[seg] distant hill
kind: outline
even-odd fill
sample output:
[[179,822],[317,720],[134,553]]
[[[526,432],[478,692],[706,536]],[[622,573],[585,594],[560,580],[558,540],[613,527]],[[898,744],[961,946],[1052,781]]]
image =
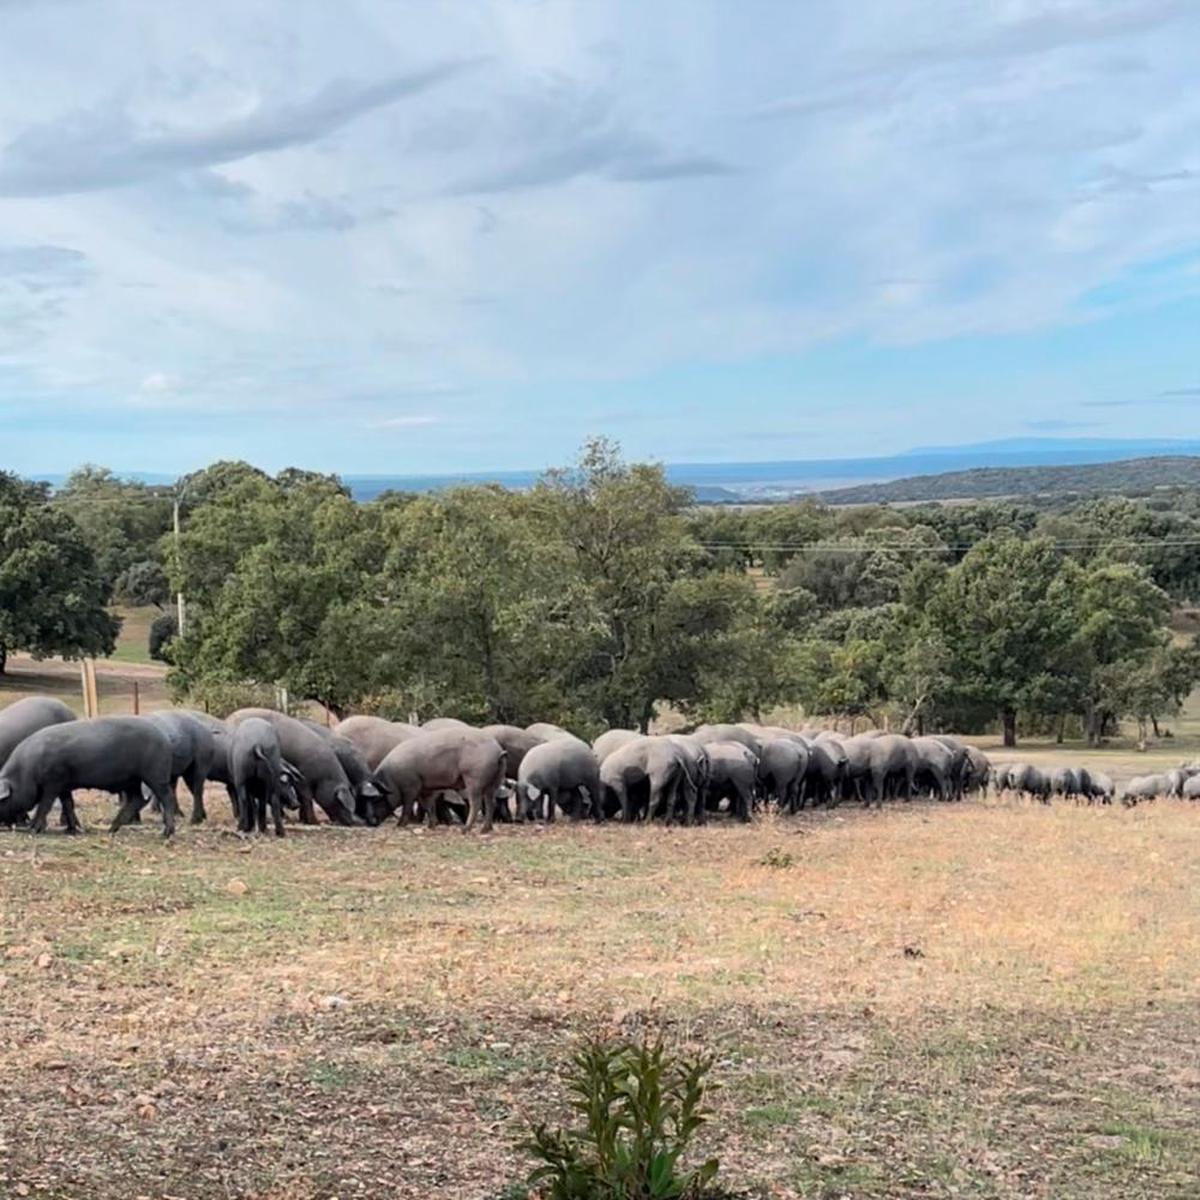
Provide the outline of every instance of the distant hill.
[[1145,457],[1085,464],[1015,467],[987,467],[916,476],[823,491],[818,498],[832,505],[908,503],[1072,494],[1118,494],[1142,496],[1163,488],[1200,487],[1200,456],[1175,456]]
[[[1105,469],[1116,460],[1183,461],[1185,456],[1200,455],[1200,439],[1125,439],[1028,437],[946,446],[925,446],[875,457],[706,462],[666,462],[665,469],[670,482],[695,489],[699,503],[741,503],[784,502],[803,495],[839,495],[874,488],[908,485],[918,478],[1008,477],[1007,468],[1019,476],[1045,468],[1095,466]],[[460,485],[492,483],[517,491],[532,487],[544,469],[533,467],[523,470],[447,472],[437,474],[341,475],[357,500],[370,501],[384,491],[427,492]],[[168,475],[121,471],[117,474],[149,483],[170,484]],[[36,477],[60,486],[65,476],[38,473]],[[330,471],[333,464],[296,464]],[[839,498],[838,503],[864,502]],[[19,463],[18,473],[29,474]]]

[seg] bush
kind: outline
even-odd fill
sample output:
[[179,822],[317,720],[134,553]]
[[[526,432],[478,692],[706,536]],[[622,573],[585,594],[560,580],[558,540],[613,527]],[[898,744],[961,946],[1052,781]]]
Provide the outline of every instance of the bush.
[[148,641],[149,656],[156,661],[166,662],[170,661],[165,652],[166,646],[178,636],[178,620],[175,612],[165,612],[155,617],[150,626]]
[[170,586],[165,570],[160,563],[148,560],[134,563],[123,571],[117,578],[114,588],[116,598],[125,603],[137,606],[152,606],[162,609],[170,602]]
[[222,719],[237,710],[251,707],[278,708],[278,693],[273,687],[246,682],[221,680],[204,680],[190,689],[180,688],[177,681],[173,681],[172,694],[177,703],[185,703]]
[[708,1115],[704,1102],[711,1057],[688,1058],[666,1051],[660,1038],[645,1036],[640,1043],[587,1039],[575,1054],[567,1076],[572,1108],[583,1118],[581,1127],[551,1130],[545,1125],[535,1125],[531,1136],[520,1145],[541,1164],[529,1175],[529,1181],[546,1200],[697,1200],[718,1173],[719,1162],[712,1158],[690,1171],[681,1164],[689,1145]]

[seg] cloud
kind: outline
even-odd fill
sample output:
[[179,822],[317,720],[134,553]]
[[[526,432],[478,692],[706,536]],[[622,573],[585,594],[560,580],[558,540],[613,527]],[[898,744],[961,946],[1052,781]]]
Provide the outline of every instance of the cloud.
[[78,282],[89,271],[87,256],[75,249],[53,245],[40,244],[23,246],[0,246],[0,277],[51,278],[62,281]]
[[94,268],[86,255],[73,248],[46,243],[0,245],[0,354],[13,355],[32,351],[47,340],[53,331],[66,317],[70,300],[82,294],[85,288],[94,279]]
[[736,172],[732,166],[712,157],[701,155],[677,156],[630,133],[613,130],[584,137],[460,182],[451,189],[457,194],[483,194],[554,185],[590,175],[628,183],[655,183],[675,180],[729,175]]
[[443,420],[437,416],[427,415],[407,415],[385,419],[371,423],[369,427],[373,429],[384,430],[393,430],[426,427],[441,424]]
[[180,379],[164,372],[152,372],[144,377],[139,388],[140,393],[152,396],[177,391],[180,385]]
[[661,138],[643,131],[622,112],[614,95],[559,78],[516,98],[456,135],[466,147],[495,162],[450,185],[451,194],[491,194],[556,185],[589,176],[627,183],[655,183],[732,174],[735,168],[712,153],[676,150]]
[[[805,456],[845,456],[847,434],[837,412],[855,410],[854,453],[883,453],[908,443],[912,428],[969,428],[981,438],[1014,437],[1055,419],[1164,436],[1199,396],[1183,391],[1200,300],[1195,66],[1200,10],[1191,0],[1011,0],[998,6],[939,0],[777,6],[765,38],[761,6],[693,0],[567,5],[491,0],[482,5],[339,4],[310,6],[301,22],[285,0],[212,0],[200,6],[147,5],[144,22],[113,21],[98,5],[26,5],[7,13],[0,55],[0,358],[4,395],[37,407],[64,431],[47,455],[111,456],[114,467],[186,465],[260,445],[281,460],[402,470],[562,462],[597,423],[625,438],[628,451],[674,459],[762,449],[800,429]],[[42,446],[4,438],[9,463],[47,466]],[[400,71],[412,59],[417,8],[423,70]],[[155,375],[175,386],[140,390]]]
[[1026,421],[1025,425],[1026,429],[1042,432],[1063,432],[1097,427],[1098,422],[1051,418]]
[[1084,407],[1095,408],[1139,408],[1144,406],[1193,404],[1200,399],[1200,387],[1169,389],[1150,397],[1092,400],[1082,401]]
[[167,173],[233,162],[258,154],[315,142],[366,113],[431,88],[477,65],[479,60],[448,61],[419,71],[367,83],[339,79],[310,96],[289,104],[261,105],[251,112],[204,128],[163,128],[158,125],[138,125],[128,112],[114,104],[91,111],[77,111],[52,123],[28,127],[0,151],[0,195],[19,196],[55,195],[121,186]]
[[0,323],[8,327],[0,330],[0,348],[7,343],[40,337],[65,311],[67,298],[81,290],[94,276],[93,268],[86,255],[71,248],[47,244],[0,246]]

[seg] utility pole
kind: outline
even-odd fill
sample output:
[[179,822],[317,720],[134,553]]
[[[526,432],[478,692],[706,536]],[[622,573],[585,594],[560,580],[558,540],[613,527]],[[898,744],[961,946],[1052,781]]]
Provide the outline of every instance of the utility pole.
[[177,614],[178,636],[182,637],[185,632],[185,599],[182,587],[182,568],[180,543],[181,539],[180,526],[180,497],[178,491],[174,494],[173,505],[173,527],[176,564],[176,571],[180,581],[180,586],[177,595]]

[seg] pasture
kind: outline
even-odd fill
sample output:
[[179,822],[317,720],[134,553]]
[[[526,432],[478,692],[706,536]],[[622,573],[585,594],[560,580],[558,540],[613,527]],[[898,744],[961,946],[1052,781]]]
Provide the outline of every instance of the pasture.
[[[157,609],[120,607],[115,610],[123,622],[114,654],[110,658],[97,660],[97,688],[101,715],[123,715],[133,712],[133,689],[137,683],[139,709],[144,712],[169,706],[170,702],[165,682],[166,666],[151,660],[148,653],[148,631]],[[23,654],[12,654],[9,659],[6,674],[0,677],[0,707],[29,695],[52,695],[83,715],[79,663],[53,658],[37,661]]]
[[212,792],[212,823],[163,845],[154,821],[111,838],[97,831],[113,810],[110,800],[84,799],[85,838],[0,834],[0,1055],[0,1195],[71,1197],[445,1197],[494,1200],[526,1169],[511,1144],[528,1119],[563,1115],[557,1071],[580,1031],[655,1023],[716,1053],[716,1116],[702,1143],[723,1157],[726,1185],[773,1197],[1186,1197],[1200,1192],[1200,996],[1200,810],[1171,801],[1130,809],[1035,805],[1013,800],[840,809],[690,830],[559,824],[467,838],[455,830],[290,828],[287,840],[238,838],[222,793]]

